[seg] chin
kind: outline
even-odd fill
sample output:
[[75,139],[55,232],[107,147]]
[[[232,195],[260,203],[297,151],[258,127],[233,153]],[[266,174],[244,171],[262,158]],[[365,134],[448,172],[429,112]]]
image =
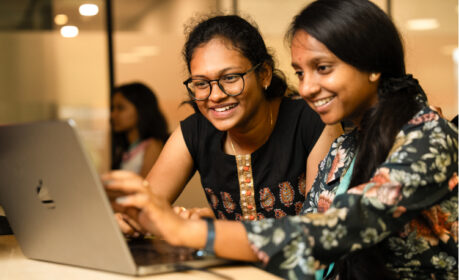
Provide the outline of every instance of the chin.
[[229,131],[227,130],[231,129],[232,126],[224,125],[217,125],[213,124],[216,129],[220,131]]
[[324,116],[321,115],[320,117],[323,123],[327,125],[333,125],[338,123],[342,121],[341,120],[340,118]]
[[124,129],[116,126],[112,126],[112,130],[116,133],[121,133],[127,131]]
[[214,120],[211,121],[212,124],[217,130],[222,131],[226,131],[232,128],[233,126],[232,121],[231,123],[226,121]]

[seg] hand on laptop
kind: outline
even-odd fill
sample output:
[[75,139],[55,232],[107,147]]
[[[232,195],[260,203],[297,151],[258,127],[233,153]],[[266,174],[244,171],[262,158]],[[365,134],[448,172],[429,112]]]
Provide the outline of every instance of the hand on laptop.
[[121,213],[115,213],[115,217],[121,230],[125,236],[130,237],[137,238],[147,234],[146,233],[139,224],[135,220],[130,218],[129,215],[128,215]]
[[[118,170],[102,175],[102,180],[115,212],[122,213],[118,218],[121,227],[124,232],[135,234],[134,232],[145,233],[149,233],[163,237],[168,237],[167,233],[173,231],[185,220],[173,211],[171,206],[166,199],[162,199],[153,194],[146,181],[141,177],[133,172]],[[208,211],[200,210],[201,211],[194,210],[194,216],[198,213],[205,213]],[[135,225],[141,225],[138,230]],[[123,219],[127,217],[130,219]]]
[[178,206],[174,206],[173,208],[174,212],[180,216],[181,217],[187,219],[200,219],[203,217],[208,217],[215,218],[215,216],[213,212],[210,208],[205,207],[205,208],[188,208]]

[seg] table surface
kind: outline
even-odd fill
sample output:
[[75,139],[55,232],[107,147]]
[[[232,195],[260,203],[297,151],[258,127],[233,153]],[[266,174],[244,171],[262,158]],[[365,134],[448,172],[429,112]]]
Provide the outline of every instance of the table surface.
[[136,277],[101,271],[53,263],[34,260],[29,259],[24,256],[14,236],[12,235],[0,236],[0,280],[12,279],[17,280],[65,279],[68,280],[78,279],[93,280],[105,279],[110,280],[127,280],[131,279],[152,280],[178,280],[182,279],[201,280],[256,279],[276,280],[282,279],[255,267],[248,265],[240,265],[215,267],[204,270],[196,270],[168,273],[156,275]]

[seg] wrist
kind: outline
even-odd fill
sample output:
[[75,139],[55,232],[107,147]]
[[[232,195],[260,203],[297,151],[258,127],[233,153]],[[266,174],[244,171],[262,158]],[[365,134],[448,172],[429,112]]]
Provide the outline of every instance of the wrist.
[[204,217],[203,220],[206,221],[207,231],[207,235],[206,239],[205,246],[197,252],[197,255],[203,257],[210,257],[215,256],[214,246],[215,240],[215,228],[214,219],[209,217]]
[[205,221],[200,219],[198,220],[192,220],[188,219],[178,218],[179,222],[177,223],[175,228],[172,228],[170,232],[172,232],[175,234],[164,234],[168,242],[169,243],[175,246],[183,246],[198,249],[203,249],[206,243],[207,230],[207,226]]

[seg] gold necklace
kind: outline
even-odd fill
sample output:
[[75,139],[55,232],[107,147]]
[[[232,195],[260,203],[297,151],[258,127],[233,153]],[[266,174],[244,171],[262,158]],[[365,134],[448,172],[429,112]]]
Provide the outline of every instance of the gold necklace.
[[231,147],[233,151],[234,155],[238,155],[237,154],[232,141],[230,137],[229,138]]
[[272,113],[272,109],[270,106],[270,126],[273,126],[273,120]]
[[[231,138],[228,133],[227,135],[228,139],[229,137],[230,145],[235,156],[236,154],[237,156],[237,153]],[[270,106],[270,127],[274,126],[273,125],[272,109]]]

